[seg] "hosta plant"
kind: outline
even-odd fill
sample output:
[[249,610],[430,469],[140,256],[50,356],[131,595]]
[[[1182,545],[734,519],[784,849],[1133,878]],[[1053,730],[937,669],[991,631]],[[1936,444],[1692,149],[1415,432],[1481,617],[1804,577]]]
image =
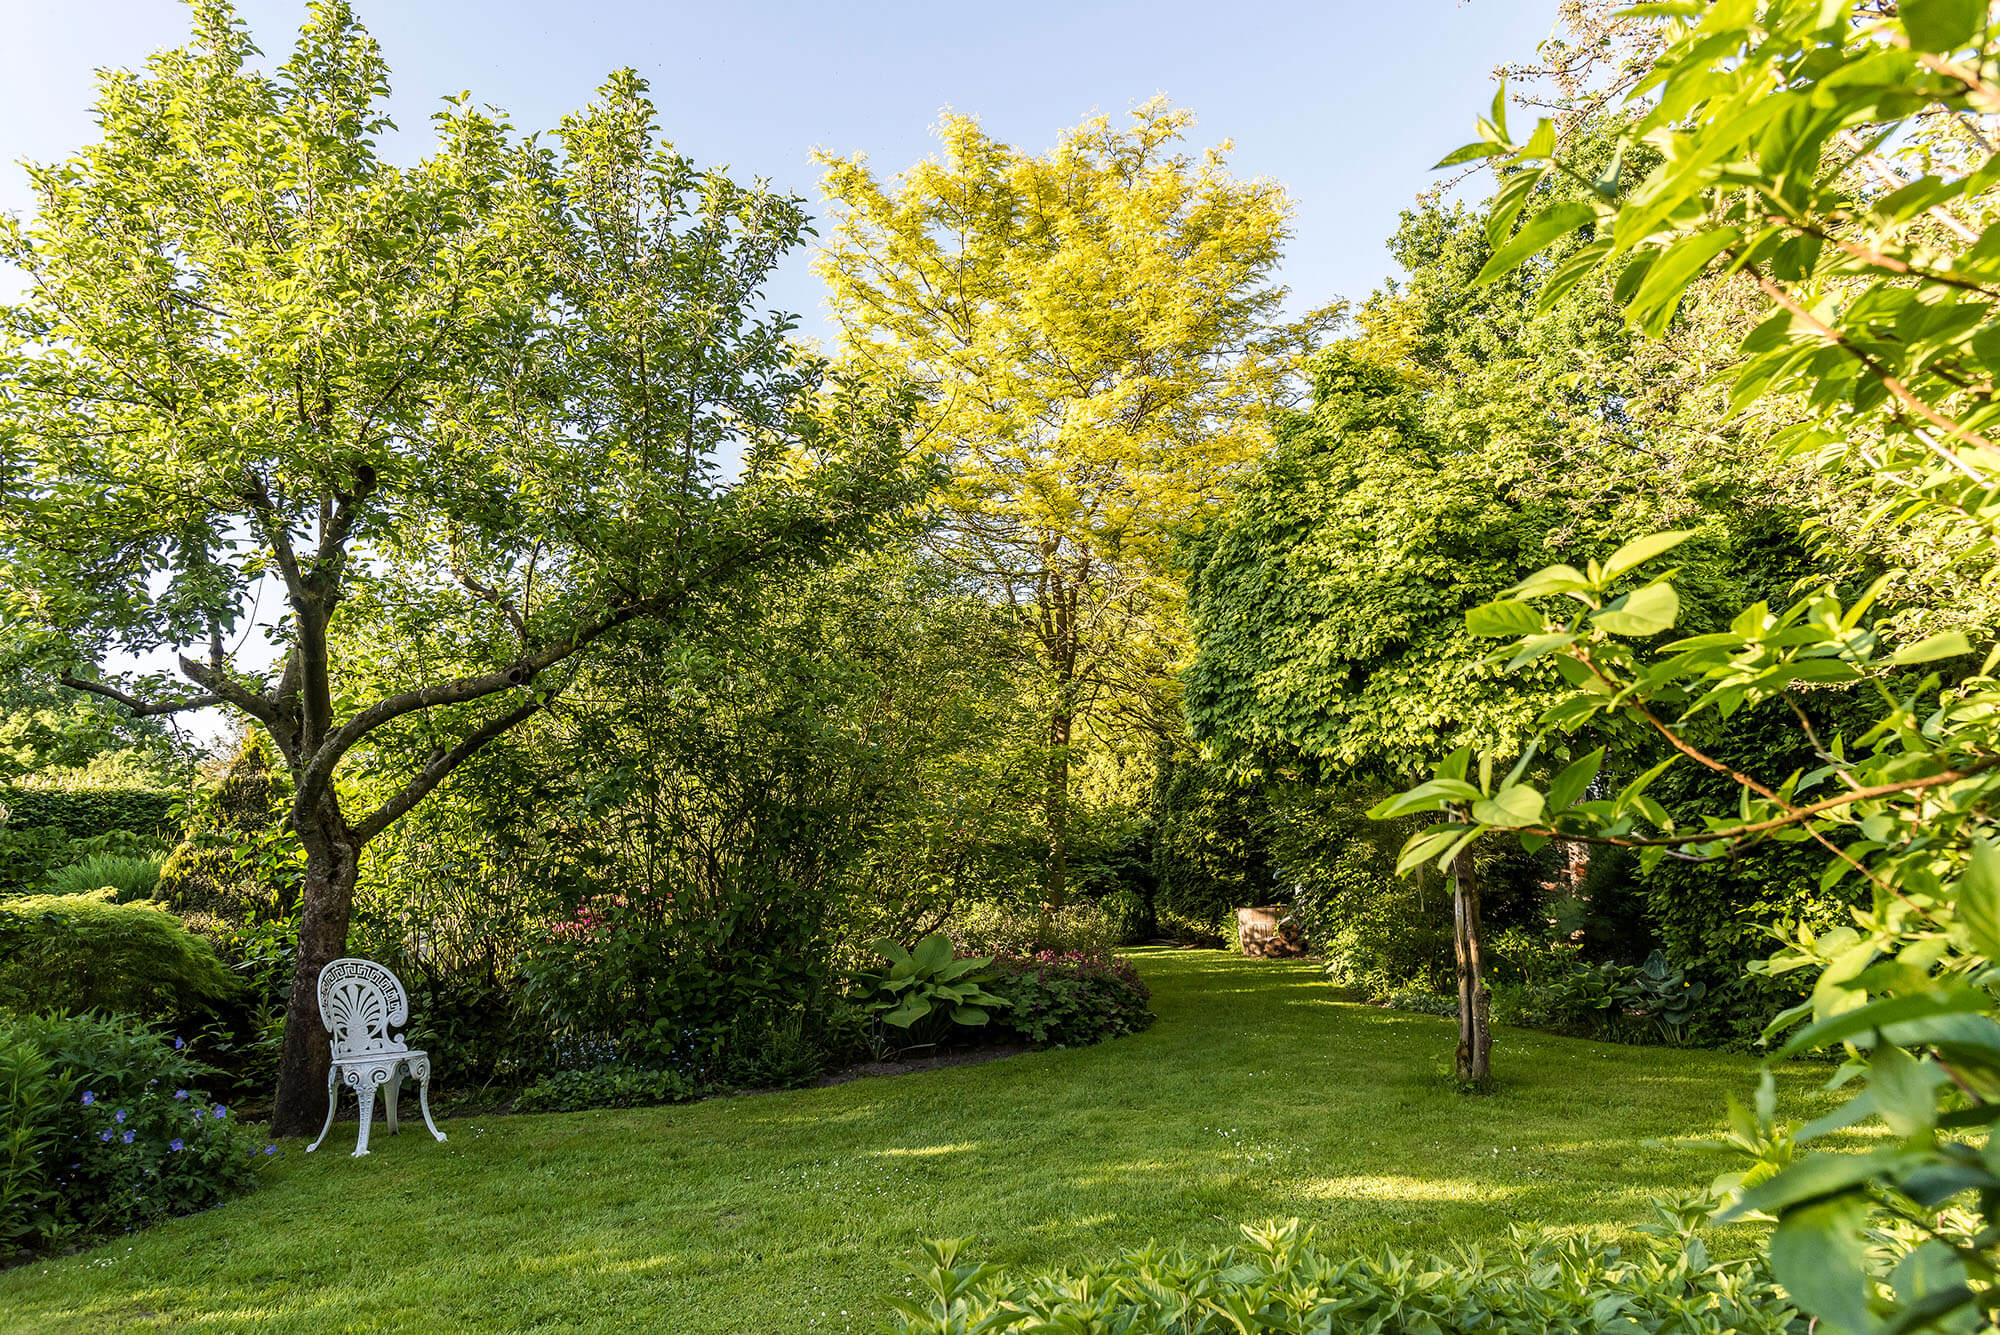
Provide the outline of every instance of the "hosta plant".
[[856,976],[859,1003],[883,1026],[903,1031],[913,1040],[937,1041],[951,1026],[979,1027],[988,1024],[992,1011],[1010,1004],[984,988],[994,977],[992,957],[956,957],[949,938],[939,933],[925,937],[911,950],[887,938],[872,942],[870,947],[887,961],[887,967]]

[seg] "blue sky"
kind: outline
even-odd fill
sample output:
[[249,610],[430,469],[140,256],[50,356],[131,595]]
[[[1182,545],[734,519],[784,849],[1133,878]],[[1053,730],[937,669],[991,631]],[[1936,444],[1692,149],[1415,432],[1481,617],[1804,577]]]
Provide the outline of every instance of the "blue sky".
[[[1036,152],[1049,148],[1059,131],[1098,111],[1115,115],[1162,91],[1200,115],[1195,144],[1234,139],[1237,172],[1281,180],[1297,206],[1284,274],[1296,311],[1342,296],[1359,301],[1393,271],[1384,244],[1400,212],[1434,179],[1429,165],[1471,136],[1472,119],[1490,102],[1492,67],[1529,56],[1552,22],[1556,0],[1407,0],[1401,5],[1337,0],[1316,4],[1017,4],[1008,8],[901,4],[816,5],[788,0],[701,6],[621,0],[356,0],[393,69],[392,113],[402,129],[387,151],[402,161],[422,154],[438,97],[462,90],[508,111],[520,129],[545,129],[590,98],[608,71],[629,63],[650,81],[665,135],[699,162],[725,165],[818,201],[812,149],[867,153],[878,171],[896,173],[933,152],[930,130],[943,107],[974,114],[999,138]],[[92,139],[93,70],[134,65],[187,35],[179,0],[0,0],[0,205],[0,211],[32,207],[19,161],[60,159]],[[772,304],[801,315],[804,334],[827,337],[820,286],[800,253],[773,283]],[[239,0],[239,9],[266,55],[283,58],[304,12],[304,0]],[[218,736],[222,719],[191,717],[197,735]],[[170,660],[156,653],[136,665],[164,669]],[[0,270],[0,299],[19,288]],[[244,664],[263,658],[252,636]]]
[[[1198,4],[815,4],[784,1],[697,5],[622,0],[359,0],[358,12],[382,44],[394,74],[398,158],[420,153],[438,96],[461,89],[509,111],[519,127],[542,129],[587,100],[608,70],[630,63],[651,82],[666,135],[702,163],[721,163],[817,199],[811,149],[867,153],[879,171],[897,172],[932,152],[929,130],[944,106],[976,115],[1000,138],[1037,152],[1094,110],[1117,114],[1160,91],[1198,112],[1200,143],[1233,138],[1237,171],[1283,181],[1298,208],[1285,273],[1298,307],[1365,295],[1392,271],[1383,242],[1442,154],[1463,142],[1491,95],[1491,68],[1527,57],[1552,23],[1555,0],[1406,0],[1402,3]],[[92,69],[133,65],[186,33],[178,0],[0,0],[0,210],[30,206],[18,161],[60,158],[91,137]],[[266,53],[286,51],[305,7],[300,0],[241,0],[239,8]],[[781,275],[773,300],[805,317],[805,333],[821,333],[820,289],[800,256]]]

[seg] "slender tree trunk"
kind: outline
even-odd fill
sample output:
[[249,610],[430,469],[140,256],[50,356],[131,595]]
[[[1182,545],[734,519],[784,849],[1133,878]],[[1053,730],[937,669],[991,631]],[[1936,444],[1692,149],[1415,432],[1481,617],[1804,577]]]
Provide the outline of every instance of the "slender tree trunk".
[[1462,1083],[1482,1087],[1490,1083],[1489,995],[1486,985],[1478,883],[1469,849],[1460,851],[1452,861],[1455,965],[1458,992],[1459,1038],[1456,1056],[1456,1075]]
[[274,1136],[302,1136],[316,1133],[324,1119],[330,1053],[316,995],[318,975],[323,965],[345,953],[357,878],[360,849],[334,801],[329,797],[314,811],[311,828],[299,830],[307,855],[296,967],[289,995],[278,1075],[272,1131]]
[[1049,740],[1050,745],[1044,799],[1048,847],[1044,873],[1044,903],[1050,909],[1062,909],[1067,902],[1068,800],[1070,765],[1070,747],[1074,718],[1066,703],[1068,691],[1066,682],[1062,693],[1066,701],[1051,714]]

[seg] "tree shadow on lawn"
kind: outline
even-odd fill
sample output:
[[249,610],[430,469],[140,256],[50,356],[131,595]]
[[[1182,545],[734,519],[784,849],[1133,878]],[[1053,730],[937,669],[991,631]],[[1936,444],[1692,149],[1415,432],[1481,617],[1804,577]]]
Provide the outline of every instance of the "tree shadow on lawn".
[[[1495,1049],[1504,1084],[1497,1097],[1459,1096],[1441,1075],[1453,1036],[1451,1022],[1334,1001],[1313,966],[1160,950],[1139,954],[1161,1018],[1150,1031],[1103,1045],[822,1088],[664,1108],[454,1121],[445,1146],[424,1136],[376,1137],[370,1159],[292,1153],[264,1192],[118,1244],[0,1276],[0,1304],[31,1330],[131,1322],[168,1328],[570,1328],[696,1330],[870,1329],[922,1237],[969,1237],[976,1256],[1031,1265],[1061,1264],[1154,1240],[1203,1247],[1235,1241],[1239,1223],[1300,1216],[1332,1247],[1428,1252],[1502,1237],[1515,1222],[1622,1230],[1647,1218],[1647,1197],[1690,1189],[1727,1167],[1690,1144],[1721,1129],[1724,1091],[1752,1088],[1754,1064],[1718,1054],[1616,1047],[1503,1029]],[[1823,1076],[1823,1069],[1785,1074],[1788,1094]]]

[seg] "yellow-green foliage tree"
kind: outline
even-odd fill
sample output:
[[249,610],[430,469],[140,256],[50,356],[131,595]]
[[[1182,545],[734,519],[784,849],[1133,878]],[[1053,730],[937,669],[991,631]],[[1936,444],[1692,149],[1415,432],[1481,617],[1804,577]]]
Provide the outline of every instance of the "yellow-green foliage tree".
[[1286,397],[1299,362],[1328,313],[1287,322],[1275,273],[1287,233],[1288,201],[1276,182],[1238,179],[1226,165],[1227,143],[1193,157],[1182,147],[1193,116],[1157,98],[1137,108],[1123,128],[1100,116],[1063,133],[1053,151],[1038,157],[994,140],[970,117],[948,113],[937,130],[945,153],[885,183],[860,159],[820,155],[837,223],[816,267],[829,286],[848,364],[914,386],[923,399],[912,440],[952,465],[940,537],[951,556],[1015,608],[1045,682],[1048,760],[1044,801],[1048,846],[1045,894],[1057,905],[1065,899],[1071,748],[1080,726],[1175,717],[1161,708],[1183,640],[1183,588],[1168,556],[1175,535],[1199,524],[1227,478],[1265,448],[1267,415]]

